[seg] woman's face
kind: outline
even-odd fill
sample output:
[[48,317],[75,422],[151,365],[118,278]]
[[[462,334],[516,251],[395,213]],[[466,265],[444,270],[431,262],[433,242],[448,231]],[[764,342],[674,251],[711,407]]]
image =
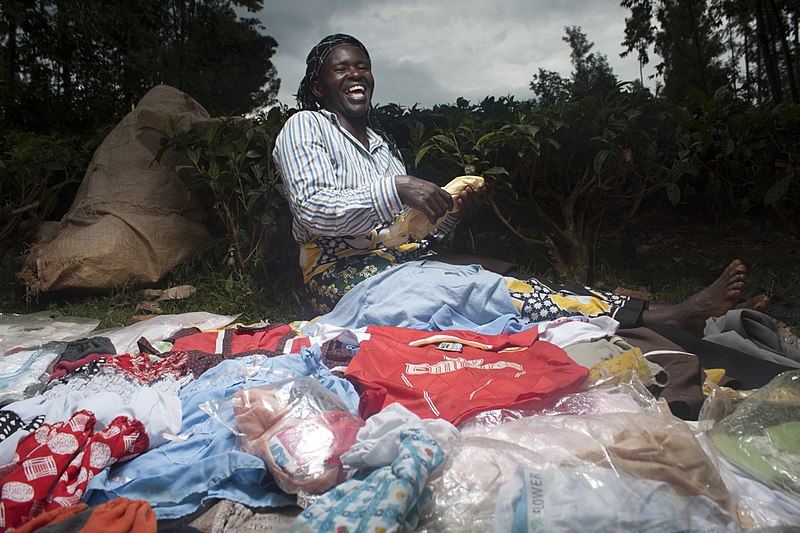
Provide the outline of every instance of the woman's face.
[[369,109],[374,85],[370,61],[366,54],[359,48],[354,46],[339,46],[329,53],[324,62],[320,71],[319,79],[312,84],[312,91],[319,100],[323,108],[334,113],[342,120],[348,122],[353,119],[361,119],[365,117]]

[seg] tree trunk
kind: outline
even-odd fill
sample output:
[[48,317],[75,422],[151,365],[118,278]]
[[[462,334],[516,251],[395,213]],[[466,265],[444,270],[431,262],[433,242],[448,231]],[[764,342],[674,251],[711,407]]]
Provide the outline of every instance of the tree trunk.
[[61,75],[62,93],[65,105],[64,109],[74,109],[74,99],[72,77],[72,58],[71,33],[69,29],[69,14],[65,1],[61,0],[56,4],[57,14],[58,40],[58,58],[60,65]]
[[773,101],[777,104],[782,103],[784,99],[780,82],[780,78],[775,59],[771,52],[770,41],[766,25],[766,21],[761,0],[755,2],[756,10],[756,27],[760,54],[763,59],[764,67],[766,71],[766,75]]
[[798,103],[800,99],[795,77],[795,70],[791,52],[789,48],[787,37],[787,30],[784,24],[783,14],[776,4],[774,0],[770,0],[770,4],[775,22],[778,35],[777,36],[785,59],[788,82],[791,96],[794,103]]
[[708,66],[703,53],[698,32],[699,21],[692,8],[692,1],[686,3],[689,14],[691,26],[691,34],[697,56],[698,65],[698,69],[700,76],[700,80],[701,86],[704,92],[708,93],[710,88],[707,81],[706,70]]
[[7,100],[3,102],[2,113],[7,122],[16,122],[18,119],[18,111],[15,106],[7,105],[11,103],[9,96],[16,93],[17,89],[16,87],[18,79],[18,51],[17,47],[18,29],[17,21],[9,20],[8,40],[6,46],[7,60],[6,96]]
[[746,92],[748,100],[752,100],[753,98],[752,83],[750,67],[751,62],[749,46],[749,26],[745,27],[743,32],[745,61],[745,78]]
[[560,281],[574,281],[586,284],[589,277],[589,248],[587,243],[575,235],[564,235],[562,234],[556,243],[552,236],[545,237],[549,255],[553,262],[553,267]]

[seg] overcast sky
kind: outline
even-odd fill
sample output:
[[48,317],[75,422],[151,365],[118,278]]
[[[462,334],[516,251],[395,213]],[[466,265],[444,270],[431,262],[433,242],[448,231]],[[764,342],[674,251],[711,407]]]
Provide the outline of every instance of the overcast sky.
[[592,51],[605,54],[616,75],[623,80],[639,79],[639,72],[635,54],[620,59],[626,12],[617,0],[266,0],[264,9],[256,15],[279,44],[273,60],[281,79],[280,102],[295,106],[294,94],[304,73],[306,53],[323,37],[332,33],[348,33],[362,41],[370,52],[376,83],[373,104],[398,103],[407,107],[417,103],[424,107],[442,103],[453,103],[460,95],[477,104],[484,97],[513,95],[519,100],[533,97],[529,87],[532,76],[541,67],[569,76],[571,69],[568,44],[562,41],[565,26],[579,25],[595,45]]

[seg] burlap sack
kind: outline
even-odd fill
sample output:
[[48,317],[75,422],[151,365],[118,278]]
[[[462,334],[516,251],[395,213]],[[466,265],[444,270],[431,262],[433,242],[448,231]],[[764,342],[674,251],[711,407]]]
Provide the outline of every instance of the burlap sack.
[[31,294],[64,289],[109,289],[127,282],[155,283],[212,238],[201,222],[206,216],[205,210],[174,172],[153,161],[159,147],[159,134],[141,129],[146,126],[163,129],[173,115],[182,117],[178,125],[183,130],[213,120],[202,106],[189,96],[172,87],[160,85],[149,91],[138,104],[109,134],[95,152],[71,207],[54,231],[43,232],[42,240],[32,247],[19,274]]

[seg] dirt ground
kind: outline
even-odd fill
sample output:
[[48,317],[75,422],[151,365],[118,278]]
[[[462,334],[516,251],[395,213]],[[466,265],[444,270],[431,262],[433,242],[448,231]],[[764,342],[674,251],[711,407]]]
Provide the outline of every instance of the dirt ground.
[[[676,303],[711,282],[732,259],[739,258],[746,264],[748,271],[743,299],[760,294],[767,294],[773,303],[793,308],[800,307],[800,241],[769,217],[737,217],[724,223],[715,224],[696,214],[688,213],[677,215],[671,212],[669,217],[656,215],[642,217],[634,227],[626,228],[616,248],[609,239],[598,249],[598,262],[600,269],[597,286],[657,301]],[[788,333],[800,336],[800,321],[795,320],[778,321],[778,326]]]

